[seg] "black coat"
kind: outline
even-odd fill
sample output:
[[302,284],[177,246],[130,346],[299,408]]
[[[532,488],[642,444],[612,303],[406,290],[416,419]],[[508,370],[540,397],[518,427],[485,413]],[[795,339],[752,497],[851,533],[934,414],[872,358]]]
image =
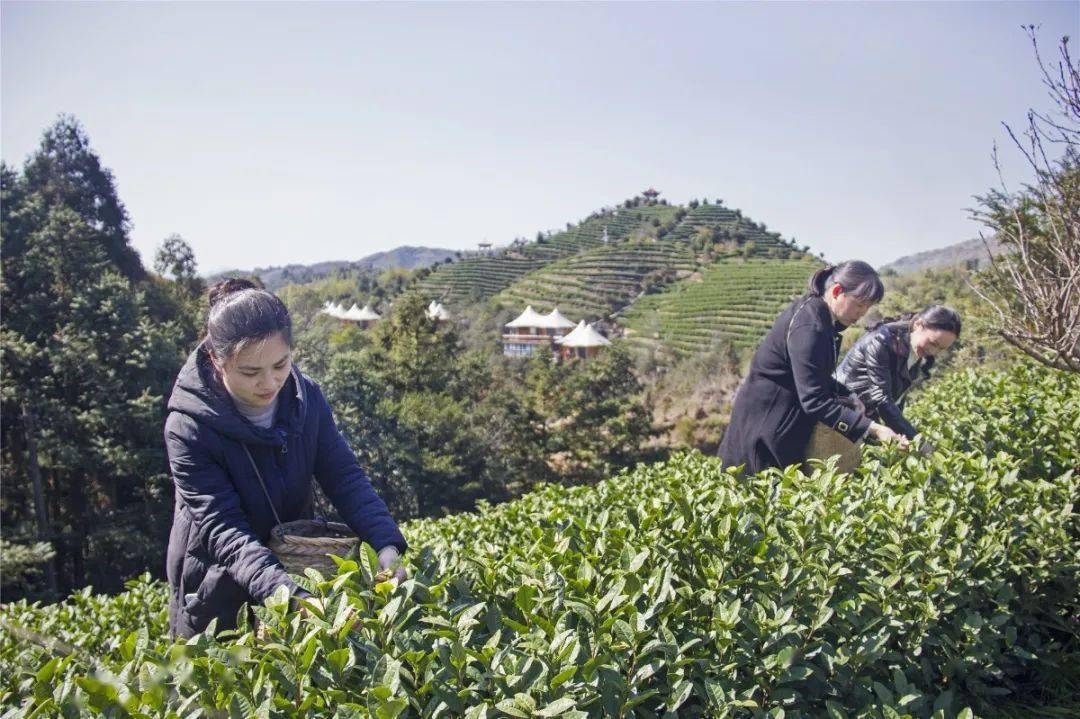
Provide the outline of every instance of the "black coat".
[[744,465],[749,474],[773,467],[783,467],[802,461],[815,423],[821,422],[857,442],[869,428],[870,420],[839,400],[851,394],[833,378],[843,326],[835,324],[824,300],[819,296],[807,295],[794,302],[782,312],[756,351],[748,373],[736,396],[730,424],[724,435],[719,452],[726,466]]
[[884,324],[860,338],[845,356],[835,374],[836,379],[850,389],[865,405],[870,416],[911,439],[919,432],[902,414],[904,396],[913,385],[929,377],[934,358],[921,359],[911,368],[907,367],[911,351],[909,322],[896,322]]
[[273,428],[258,428],[241,415],[213,372],[205,345],[197,347],[179,374],[168,404],[165,439],[175,491],[174,517],[169,542],[166,571],[170,587],[170,632],[184,638],[204,630],[214,617],[220,629],[235,627],[237,612],[247,603],[262,602],[284,584],[294,593],[298,588],[266,544],[277,520],[243,446],[248,448],[261,473],[281,522],[312,517],[312,475],[316,478],[344,521],[377,551],[390,544],[405,552],[405,540],[335,425],[330,408],[317,384],[294,368],[280,394]]

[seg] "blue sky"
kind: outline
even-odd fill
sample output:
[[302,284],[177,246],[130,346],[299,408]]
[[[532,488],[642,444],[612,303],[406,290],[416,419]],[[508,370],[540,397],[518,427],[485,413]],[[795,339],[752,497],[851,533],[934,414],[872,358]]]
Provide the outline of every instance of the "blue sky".
[[[1045,96],[1022,24],[1039,23],[1044,54],[1051,57],[1062,34],[1080,35],[1080,3],[589,3],[510,4],[220,3],[4,3],[0,55],[0,152],[7,163],[20,164],[58,113],[73,113],[82,121],[103,161],[112,169],[133,222],[132,241],[148,263],[161,239],[176,231],[193,245],[202,271],[359,257],[402,244],[471,248],[484,239],[498,244],[561,225],[655,185],[672,202],[715,197],[834,259],[857,257],[876,263],[972,237],[978,230],[964,209],[998,180],[989,155],[994,142],[1006,143],[1001,121],[1022,125],[1027,107],[1046,107]],[[1006,178],[1014,184],[1028,178],[1020,159],[1003,147]]]

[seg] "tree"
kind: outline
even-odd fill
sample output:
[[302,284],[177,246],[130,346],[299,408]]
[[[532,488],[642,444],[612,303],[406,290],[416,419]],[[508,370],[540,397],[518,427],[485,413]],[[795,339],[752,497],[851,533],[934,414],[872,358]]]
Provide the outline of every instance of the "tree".
[[631,463],[650,434],[651,424],[648,411],[642,399],[643,388],[634,373],[632,359],[625,349],[614,346],[605,349],[602,355],[583,363],[575,363],[557,375],[562,378],[551,400],[556,416],[550,420],[552,448],[563,455],[563,476],[573,483],[596,481]]
[[[972,285],[996,313],[995,331],[1011,345],[1045,365],[1080,373],[1080,66],[1070,56],[1067,37],[1061,40],[1057,67],[1048,67],[1041,58],[1033,25],[1027,28],[1042,76],[1054,108],[1049,114],[1029,109],[1027,129],[1019,135],[1006,123],[1007,133],[1035,174],[1035,182],[1011,193],[1002,179],[1002,186],[977,199],[980,207],[972,211],[1002,246],[1001,252],[992,253],[988,242],[989,267]],[[994,162],[1001,175],[995,147]]]
[[90,149],[87,138],[73,119],[63,118],[44,134],[42,145],[19,173],[5,166],[0,174],[3,200],[0,234],[3,238],[0,333],[0,429],[5,472],[0,505],[5,539],[18,542],[33,537],[51,544],[61,592],[92,582],[102,589],[119,589],[125,576],[161,563],[172,498],[160,432],[164,419],[164,401],[194,335],[194,320],[159,281],[146,275],[128,241],[126,217],[112,186],[112,176]]
[[338,353],[331,360],[324,386],[344,432],[392,509],[399,517],[428,516],[471,509],[478,498],[499,501],[525,490],[545,475],[541,422],[521,395],[522,382],[495,371],[487,353],[465,352],[454,328],[441,328],[426,315],[426,300],[415,293],[398,296],[392,313],[371,331],[371,345],[362,350]]
[[130,245],[128,238],[129,222],[126,210],[118,197],[112,172],[102,165],[97,155],[91,150],[89,138],[77,119],[69,115],[61,115],[53,125],[45,131],[40,146],[27,163],[23,171],[28,193],[37,193],[46,205],[66,207],[75,212],[98,237],[107,257],[122,275],[130,279],[140,279],[144,273],[138,254]]
[[[198,274],[194,251],[186,241],[178,234],[174,233],[167,237],[157,251],[154,263],[154,270],[160,275],[174,281],[192,295],[199,296],[205,289],[205,283]],[[287,276],[287,268],[282,275]]]

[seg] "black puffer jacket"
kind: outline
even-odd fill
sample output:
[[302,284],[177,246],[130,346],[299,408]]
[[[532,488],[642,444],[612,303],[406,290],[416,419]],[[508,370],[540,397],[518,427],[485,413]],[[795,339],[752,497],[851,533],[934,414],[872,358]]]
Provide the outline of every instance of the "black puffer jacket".
[[[343,519],[359,537],[377,551],[391,544],[404,553],[406,541],[336,426],[331,410],[318,385],[295,368],[281,391],[273,428],[258,428],[241,415],[219,382],[215,381],[205,343],[193,352],[179,375],[168,404],[165,440],[177,496],[167,558],[167,574],[170,586],[170,629],[175,636],[188,637],[203,630],[216,617],[218,630],[234,627],[238,612],[246,603],[261,603],[283,584],[293,593],[299,589],[266,545],[277,514],[283,522],[312,517],[312,477],[317,480]],[[255,462],[268,486],[264,489],[251,462]]]
[[755,353],[748,374],[737,393],[729,426],[725,432],[719,452],[726,466],[743,465],[748,475],[773,467],[783,467],[802,461],[815,424],[821,422],[855,442],[868,431],[870,420],[840,400],[851,393],[833,378],[843,326],[835,323],[825,302],[820,296],[807,295],[795,301],[781,313]]
[[912,386],[928,378],[935,358],[921,359],[909,369],[908,362],[911,351],[910,340],[910,325],[904,321],[884,324],[860,338],[845,356],[835,374],[836,379],[857,395],[864,404],[870,416],[909,438],[914,438],[919,431],[902,415],[904,396]]

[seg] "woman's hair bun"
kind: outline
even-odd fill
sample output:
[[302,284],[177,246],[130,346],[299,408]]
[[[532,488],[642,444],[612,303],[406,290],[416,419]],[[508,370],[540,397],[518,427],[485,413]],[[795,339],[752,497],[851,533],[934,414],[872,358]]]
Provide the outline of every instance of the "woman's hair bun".
[[208,298],[210,307],[214,307],[218,302],[231,294],[248,289],[259,289],[255,283],[247,279],[237,278],[226,278],[213,285],[208,291]]

